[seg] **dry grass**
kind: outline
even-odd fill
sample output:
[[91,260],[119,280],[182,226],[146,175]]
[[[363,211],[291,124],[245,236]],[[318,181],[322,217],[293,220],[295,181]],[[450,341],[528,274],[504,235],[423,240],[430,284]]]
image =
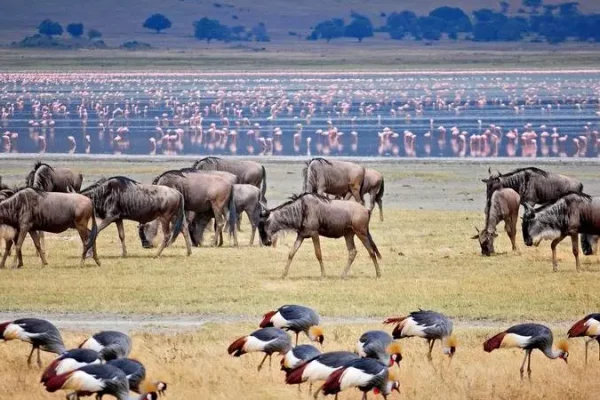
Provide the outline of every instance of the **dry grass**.
[[[403,399],[426,399],[433,398],[456,399],[566,399],[580,399],[593,397],[600,389],[600,371],[597,360],[592,356],[588,369],[583,365],[583,343],[572,340],[570,362],[567,366],[560,360],[550,360],[537,351],[532,358],[533,379],[531,383],[520,383],[518,371],[523,354],[515,350],[501,350],[488,354],[483,352],[481,344],[492,331],[458,330],[459,346],[451,367],[436,345],[433,365],[429,365],[425,358],[426,344],[415,338],[402,341],[404,359],[399,373]],[[278,370],[279,357],[274,357],[272,372],[266,368],[257,375],[256,368],[262,356],[253,353],[239,358],[229,357],[226,352],[227,345],[239,336],[249,333],[255,328],[251,324],[210,325],[197,332],[172,335],[135,334],[133,356],[145,363],[150,377],[169,382],[168,398],[173,399],[275,399],[288,398],[309,399],[306,386],[299,395],[296,388],[283,385],[283,373]],[[25,362],[29,349],[28,344],[12,343],[0,344],[0,389],[1,397],[16,400],[58,399],[64,397],[62,393],[48,394],[38,382],[41,371],[36,367],[29,369]],[[378,326],[332,326],[326,326],[326,341],[324,351],[352,350],[357,339],[364,330],[381,328]],[[82,340],[85,334],[66,333],[65,338],[68,343],[75,344]],[[361,395],[353,389],[340,395],[340,399],[358,399]],[[45,354],[44,362],[49,363],[53,356]],[[391,399],[400,398],[396,393]]]
[[[474,232],[473,225],[482,225],[482,216],[473,212],[414,211],[388,211],[386,222],[372,221],[372,234],[383,255],[383,279],[375,280],[373,267],[361,245],[350,279],[342,280],[338,277],[344,266],[347,255],[343,240],[321,240],[328,279],[320,280],[317,264],[310,241],[306,242],[296,256],[288,280],[279,280],[293,237],[288,236],[284,246],[274,248],[246,247],[248,227],[243,234],[240,248],[199,248],[187,259],[181,238],[158,259],[151,258],[155,251],[141,249],[134,223],[125,225],[130,258],[120,259],[120,245],[116,232],[112,227],[101,233],[97,244],[103,265],[97,268],[89,261],[83,269],[78,267],[80,243],[73,233],[46,238],[50,266],[42,269],[28,238],[25,248],[25,269],[0,271],[0,302],[6,310],[17,310],[142,313],[222,313],[232,315],[258,315],[282,303],[302,303],[314,306],[327,316],[383,316],[404,312],[419,307],[442,310],[453,316],[468,319],[521,319],[569,320],[597,308],[596,292],[600,275],[596,257],[586,258],[583,265],[589,272],[575,273],[569,242],[560,246],[561,272],[551,273],[549,244],[535,248],[522,248],[522,255],[509,252],[488,258],[481,258],[477,242],[468,239]],[[500,235],[496,251],[505,252],[510,248],[506,235]]]

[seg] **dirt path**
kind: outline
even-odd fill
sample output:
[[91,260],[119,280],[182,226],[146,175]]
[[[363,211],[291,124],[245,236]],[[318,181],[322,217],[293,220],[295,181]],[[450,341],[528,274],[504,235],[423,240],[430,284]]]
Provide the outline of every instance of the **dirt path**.
[[[193,314],[170,315],[162,316],[146,314],[134,314],[128,315],[116,314],[74,313],[52,313],[0,312],[0,321],[7,321],[25,317],[29,317],[46,319],[55,324],[58,328],[73,331],[84,331],[117,330],[127,332],[176,333],[196,330],[209,323],[223,324],[242,323],[255,324],[260,317],[243,315]],[[335,317],[322,317],[323,326],[332,325],[365,325],[382,326],[383,318]],[[460,330],[469,329],[496,329],[505,328],[512,323],[501,321],[471,320],[454,320],[455,328]],[[554,328],[569,329],[570,321],[555,321],[548,324]]]

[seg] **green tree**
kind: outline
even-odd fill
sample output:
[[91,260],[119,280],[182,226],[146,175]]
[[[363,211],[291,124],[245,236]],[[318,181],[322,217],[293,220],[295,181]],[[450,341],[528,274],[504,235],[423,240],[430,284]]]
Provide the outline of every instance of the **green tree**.
[[151,30],[155,30],[157,34],[161,31],[169,28],[172,26],[171,22],[167,17],[162,14],[153,14],[144,21],[143,27]]
[[500,1],[499,5],[500,5],[501,12],[504,14],[508,13],[508,12],[510,8],[510,3],[507,3],[509,2],[502,0],[504,1]]
[[333,19],[320,22],[315,27],[309,38],[311,40],[325,39],[329,44],[330,40],[344,36],[345,28],[344,20],[339,18],[333,18]]
[[352,22],[345,27],[345,31],[344,35],[347,37],[357,38],[360,43],[364,38],[373,36],[373,27],[371,21],[365,16],[352,12],[351,17],[353,18]]
[[90,29],[88,32],[88,37],[91,41],[92,40],[98,39],[102,37],[102,33],[99,31],[95,29]]
[[46,19],[40,23],[37,28],[39,33],[46,36],[51,37],[57,35],[62,35],[63,31],[62,26],[57,22],[53,21],[49,19]]
[[522,0],[522,5],[525,7],[529,7],[532,13],[537,13],[538,8],[542,6],[543,2],[543,0]]
[[67,25],[66,30],[71,36],[77,38],[83,35],[84,29],[84,25],[81,23],[72,23]]
[[206,40],[208,44],[212,40],[216,40],[229,41],[231,37],[231,30],[227,26],[223,25],[216,19],[210,19],[205,17],[200,20],[193,22],[194,30],[194,37],[200,40]]
[[252,32],[254,36],[255,41],[260,42],[268,42],[270,41],[270,37],[267,31],[266,25],[262,22],[253,27]]

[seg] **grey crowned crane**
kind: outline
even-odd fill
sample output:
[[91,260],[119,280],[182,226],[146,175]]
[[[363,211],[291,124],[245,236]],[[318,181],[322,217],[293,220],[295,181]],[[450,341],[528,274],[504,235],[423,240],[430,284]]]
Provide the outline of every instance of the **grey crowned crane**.
[[[322,354],[302,364],[298,367],[290,371],[286,371],[286,384],[301,384],[305,382],[310,382],[311,384],[316,381],[325,381],[331,374],[351,361],[359,359],[359,356],[352,352],[340,351],[336,351]],[[315,394],[318,395],[319,389]]]
[[288,372],[302,365],[308,361],[317,357],[322,354],[318,349],[311,345],[301,345],[293,348],[286,353],[283,357],[281,361],[281,370],[287,372]]
[[87,365],[97,364],[101,364],[102,360],[96,351],[89,349],[78,349],[80,348],[67,351],[63,353],[57,358],[47,367],[40,380],[44,385],[53,377],[73,371]]
[[132,397],[129,394],[129,385],[125,373],[118,368],[110,365],[102,364],[85,366],[73,371],[53,377],[46,384],[46,390],[51,393],[61,390],[73,391],[75,392],[68,396],[68,400],[78,400],[80,396],[88,396],[94,394],[100,399],[105,395],[110,395],[115,397],[119,400],[156,400],[158,397],[157,393],[152,392]]
[[104,361],[109,361],[115,359],[124,358],[128,356],[131,351],[132,345],[131,338],[125,334],[117,331],[101,331],[89,338],[79,345],[79,348],[85,348],[94,350],[98,352]]
[[61,335],[57,328],[51,323],[45,320],[32,318],[24,318],[2,323],[0,323],[0,341],[20,340],[31,344],[32,348],[27,361],[29,366],[34,352],[37,349],[37,362],[39,367],[42,367],[40,354],[40,350],[51,353],[60,354],[66,351]]
[[235,357],[239,357],[244,354],[252,352],[262,352],[266,354],[256,370],[260,371],[267,357],[269,357],[269,366],[271,366],[271,358],[273,353],[278,353],[284,356],[292,347],[291,340],[288,334],[282,329],[271,327],[257,330],[246,336],[241,337],[234,341],[228,348],[228,353]]
[[[285,354],[281,361],[281,370],[287,373],[286,374],[299,367],[311,360],[321,355],[321,353],[318,349],[311,345],[301,345],[293,348]],[[312,382],[310,382],[309,389],[309,393],[313,392],[312,391]],[[300,385],[298,385],[298,391],[300,391]]]
[[167,388],[167,383],[162,381],[151,381],[146,379],[146,370],[143,364],[137,360],[126,358],[110,360],[106,365],[111,365],[120,369],[125,373],[129,384],[130,390],[136,393],[156,392],[160,395],[164,395]]
[[324,395],[335,395],[336,400],[338,393],[349,388],[357,388],[363,392],[362,400],[366,400],[368,391],[373,390],[376,395],[381,394],[385,400],[393,390],[399,391],[399,382],[393,374],[385,365],[374,359],[370,358],[362,358],[357,360],[351,361],[330,375],[321,389]]
[[384,321],[384,324],[396,324],[392,333],[393,339],[399,339],[413,337],[418,337],[426,339],[429,345],[428,360],[432,361],[432,351],[436,340],[440,340],[442,344],[442,349],[445,354],[452,358],[455,353],[457,344],[455,336],[453,334],[453,324],[451,320],[443,314],[429,310],[421,310],[409,313],[406,317],[389,318]]
[[367,358],[373,358],[388,366],[392,366],[395,362],[399,366],[402,359],[401,347],[399,343],[393,341],[393,338],[386,332],[377,330],[365,332],[359,339],[356,345],[356,352],[360,357]]
[[531,378],[531,354],[534,349],[539,349],[547,358],[554,359],[560,358],[567,362],[568,356],[568,344],[566,340],[562,340],[558,342],[556,351],[553,348],[553,336],[551,330],[547,327],[540,324],[527,323],[513,326],[487,340],[483,345],[485,352],[491,352],[496,349],[503,348],[520,348],[525,350],[525,355],[520,370],[521,379],[523,380],[525,363],[528,361],[527,369],[528,377]]
[[[600,313],[596,313],[594,314],[590,314],[584,317],[584,318],[577,322],[569,329],[568,334],[568,338],[577,337],[587,337],[585,344],[585,362],[587,365],[588,357],[588,347],[591,342],[596,341],[600,344]],[[599,360],[600,358],[600,346],[599,348]]]
[[284,305],[277,310],[266,313],[260,325],[261,328],[270,327],[280,328],[294,332],[296,336],[296,346],[298,343],[298,337],[300,332],[304,332],[311,341],[317,342],[322,345],[324,340],[323,331],[319,325],[320,318],[317,312],[310,308],[298,305]]

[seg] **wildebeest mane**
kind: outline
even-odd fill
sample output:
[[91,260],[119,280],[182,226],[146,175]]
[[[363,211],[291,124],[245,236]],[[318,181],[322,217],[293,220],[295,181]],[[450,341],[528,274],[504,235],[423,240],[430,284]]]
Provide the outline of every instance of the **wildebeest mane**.
[[503,177],[503,178],[518,174],[524,172],[533,172],[541,175],[545,177],[546,177],[550,174],[548,172],[543,170],[536,167],[526,167],[524,168],[520,168],[504,174],[501,174],[497,177]]
[[316,162],[320,164],[325,164],[330,166],[334,165],[332,163],[324,158],[320,157],[316,157],[309,160],[305,163],[305,166],[302,171],[303,181],[303,190],[306,192],[308,188],[308,184],[310,183],[314,190],[315,189],[317,177],[315,171],[314,173],[312,169],[309,177],[308,170],[311,163]]
[[537,213],[555,204],[560,201],[569,196],[574,195],[588,202],[593,200],[593,197],[588,194],[581,192],[577,192],[571,191],[564,194],[553,202],[548,202],[541,205],[540,205],[534,209],[534,212]]
[[197,169],[198,167],[199,166],[204,163],[210,164],[214,164],[219,163],[217,162],[221,160],[221,158],[213,156],[209,156],[196,161],[192,166],[192,168]]
[[269,210],[270,212],[278,210],[295,202],[305,197],[306,196],[311,195],[318,199],[320,201],[328,203],[330,202],[330,199],[322,195],[315,193],[307,192],[303,192],[305,193],[297,194],[293,195],[289,197],[289,200]]
[[156,185],[161,178],[167,175],[174,175],[182,177],[184,177],[183,171],[182,173],[181,170],[169,170],[164,172],[155,178],[152,182],[152,184]]
[[179,171],[183,173],[196,173],[201,172],[201,171],[193,167],[184,167],[186,168],[181,168]]

